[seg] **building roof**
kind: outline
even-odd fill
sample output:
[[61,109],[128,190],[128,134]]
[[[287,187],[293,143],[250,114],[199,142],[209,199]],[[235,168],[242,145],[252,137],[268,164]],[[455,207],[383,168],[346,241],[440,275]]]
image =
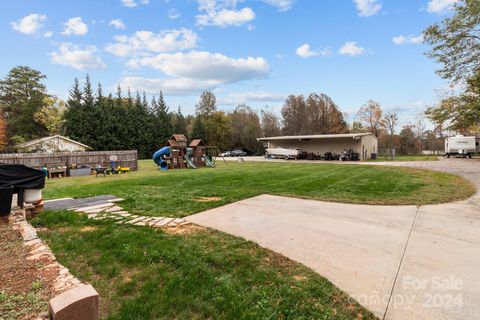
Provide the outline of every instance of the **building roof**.
[[44,143],[50,140],[57,139],[61,139],[88,149],[92,149],[91,147],[74,140],[70,139],[70,138],[59,135],[53,135],[55,136],[51,136],[33,140],[19,144],[18,144],[14,147],[19,148],[25,148],[33,145],[38,144]]
[[187,137],[186,139],[185,135],[181,134],[173,134],[172,136],[173,140],[177,141],[178,142],[187,142]]
[[189,146],[192,147],[196,147],[200,145],[204,145],[203,141],[200,139],[196,139],[192,140],[192,141]]
[[167,140],[166,146],[176,147],[177,146],[177,142],[175,141],[176,140],[171,139]]
[[348,134],[335,134],[313,135],[307,135],[289,136],[285,136],[267,137],[259,138],[256,140],[260,141],[279,140],[297,140],[318,139],[339,138],[357,138],[370,135],[376,137],[371,133],[352,133]]

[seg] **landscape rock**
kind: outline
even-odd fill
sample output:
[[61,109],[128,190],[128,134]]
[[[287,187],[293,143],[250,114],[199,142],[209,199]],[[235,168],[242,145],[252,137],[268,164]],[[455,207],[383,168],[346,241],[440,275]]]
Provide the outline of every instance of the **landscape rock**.
[[66,291],[52,299],[50,301],[49,313],[52,320],[97,320],[99,316],[99,295],[91,285],[82,285]]

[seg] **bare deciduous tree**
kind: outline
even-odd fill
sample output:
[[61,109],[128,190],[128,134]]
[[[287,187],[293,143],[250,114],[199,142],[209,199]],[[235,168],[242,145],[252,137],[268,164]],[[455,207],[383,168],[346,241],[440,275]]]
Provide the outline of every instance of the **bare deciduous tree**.
[[384,118],[385,125],[388,131],[390,139],[389,143],[389,147],[393,149],[393,140],[398,122],[398,117],[397,113],[393,112],[389,111],[391,112],[387,112]]
[[368,129],[371,133],[378,137],[379,134],[382,129],[385,128],[385,122],[382,116],[383,111],[380,104],[373,100],[369,100],[366,104],[361,107],[357,114],[357,119],[363,123]]
[[264,137],[268,137],[277,136],[281,133],[280,121],[278,116],[273,112],[266,110],[262,110],[261,113],[261,122],[262,134]]

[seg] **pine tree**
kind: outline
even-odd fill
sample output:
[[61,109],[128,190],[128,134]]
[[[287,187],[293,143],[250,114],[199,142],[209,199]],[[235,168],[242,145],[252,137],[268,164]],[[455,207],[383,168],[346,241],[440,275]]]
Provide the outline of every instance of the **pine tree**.
[[7,125],[7,134],[11,144],[13,144],[34,138],[43,137],[49,133],[42,124],[34,121],[34,115],[46,105],[45,99],[49,97],[46,91],[46,87],[42,82],[46,77],[41,72],[25,66],[13,67],[4,79],[0,81],[0,104],[2,107]]
[[185,118],[182,113],[181,111],[181,107],[179,106],[176,114],[174,114],[174,118],[173,131],[175,133],[179,133],[184,134],[188,139],[188,133],[186,127],[186,123]]
[[150,153],[149,146],[151,142],[153,130],[152,129],[151,123],[149,116],[148,107],[145,104],[146,99],[144,95],[143,101],[140,95],[137,90],[132,116],[131,117],[131,123],[136,127],[135,136],[131,138],[133,138],[133,143],[138,152],[139,158],[145,158],[150,157]]
[[206,132],[204,125],[203,126],[204,121],[201,115],[197,115],[195,118],[192,131],[191,138],[194,139],[202,139],[205,144],[210,143],[207,139]]
[[0,107],[0,152],[3,152],[5,149],[7,145],[7,132],[5,116],[3,111]]
[[90,146],[95,150],[99,150],[101,146],[99,145],[97,137],[102,134],[101,129],[101,121],[99,118],[100,115],[97,108],[96,103],[96,98],[93,91],[89,75],[87,74],[83,91],[83,99],[84,117],[79,120],[83,121],[82,126],[81,138],[79,141]]
[[170,116],[168,113],[168,107],[164,99],[163,92],[160,91],[159,98],[152,107],[153,111],[154,118],[154,134],[155,132],[154,138],[152,142],[156,147],[162,146],[171,135],[173,130]]
[[70,95],[67,101],[67,109],[64,116],[65,120],[66,135],[74,140],[80,140],[83,136],[83,130],[82,126],[85,118],[85,114],[82,101],[83,93],[80,87],[79,82],[77,78],[75,78],[73,87],[70,91]]
[[106,105],[108,98],[104,97],[101,83],[98,83],[97,90],[96,101],[95,99],[96,119],[98,127],[95,131],[97,132],[96,142],[96,150],[109,150],[110,146],[111,133],[109,132],[110,120],[110,114],[106,110]]

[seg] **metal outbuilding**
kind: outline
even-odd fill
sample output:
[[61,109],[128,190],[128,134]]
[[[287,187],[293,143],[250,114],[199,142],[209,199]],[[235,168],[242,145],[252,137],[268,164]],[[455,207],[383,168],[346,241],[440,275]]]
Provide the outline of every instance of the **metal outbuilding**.
[[370,159],[372,154],[376,154],[378,151],[378,144],[377,139],[372,133],[352,133],[350,134],[336,134],[314,135],[286,136],[282,136],[258,138],[257,140],[264,143],[266,148],[276,148],[280,147],[285,148],[300,148],[302,151],[311,152],[322,155],[328,152],[336,154],[340,154],[345,150],[351,149],[360,154],[360,160],[365,160]]

